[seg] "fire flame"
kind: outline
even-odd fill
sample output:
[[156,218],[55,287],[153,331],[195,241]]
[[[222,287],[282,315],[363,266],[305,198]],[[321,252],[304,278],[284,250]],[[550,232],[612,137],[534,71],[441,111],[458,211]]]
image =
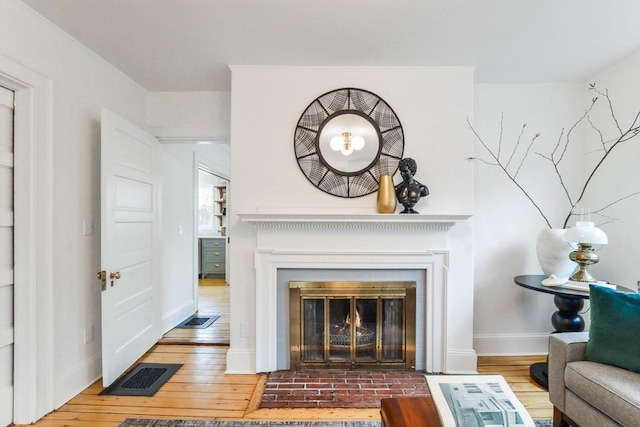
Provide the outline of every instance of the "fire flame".
[[[355,326],[358,328],[362,327],[360,315],[358,310],[356,310],[355,322]],[[350,314],[349,312],[346,317],[345,322],[346,324],[350,324],[351,323]]]

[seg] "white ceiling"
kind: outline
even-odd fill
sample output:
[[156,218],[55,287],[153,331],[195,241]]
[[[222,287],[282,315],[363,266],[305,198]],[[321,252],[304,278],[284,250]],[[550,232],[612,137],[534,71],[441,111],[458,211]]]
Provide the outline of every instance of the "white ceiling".
[[229,64],[258,65],[476,66],[476,81],[484,83],[583,82],[594,74],[640,49],[640,0],[242,0],[23,0],[30,6],[148,89],[154,91],[231,90]]

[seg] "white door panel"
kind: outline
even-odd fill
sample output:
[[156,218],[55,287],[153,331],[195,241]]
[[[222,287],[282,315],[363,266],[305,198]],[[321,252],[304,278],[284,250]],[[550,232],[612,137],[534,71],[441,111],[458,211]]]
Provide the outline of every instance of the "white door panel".
[[102,293],[102,342],[103,386],[110,385],[160,338],[160,326],[161,308],[158,275],[159,260],[157,255],[158,241],[157,213],[158,201],[158,162],[159,144],[155,138],[108,110],[104,110],[102,115],[101,176],[101,216],[102,268],[106,273],[106,288]]
[[0,426],[5,427],[13,423],[14,389],[13,383],[14,375],[14,253],[14,185],[13,181],[14,171],[13,153],[14,141],[14,93],[0,86]]

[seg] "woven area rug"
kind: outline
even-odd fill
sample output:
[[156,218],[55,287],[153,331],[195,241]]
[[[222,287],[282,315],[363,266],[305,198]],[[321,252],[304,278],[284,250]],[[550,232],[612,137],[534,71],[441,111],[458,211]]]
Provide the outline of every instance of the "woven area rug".
[[248,427],[255,426],[266,427],[270,426],[305,427],[380,427],[381,423],[376,421],[318,421],[312,422],[290,421],[220,421],[212,420],[208,421],[192,420],[165,420],[143,419],[126,419],[119,427]]
[[[245,427],[258,426],[265,427],[269,426],[294,427],[379,427],[382,423],[375,421],[328,421],[324,422],[320,421],[314,422],[284,421],[218,421],[212,420],[208,421],[200,420],[166,420],[144,419],[126,419],[119,427]],[[552,427],[552,419],[534,419],[536,427]]]
[[320,370],[290,371],[276,371],[269,374],[259,408],[379,408],[381,399],[386,398],[405,396],[429,396],[429,391],[423,373],[412,371],[366,371]]

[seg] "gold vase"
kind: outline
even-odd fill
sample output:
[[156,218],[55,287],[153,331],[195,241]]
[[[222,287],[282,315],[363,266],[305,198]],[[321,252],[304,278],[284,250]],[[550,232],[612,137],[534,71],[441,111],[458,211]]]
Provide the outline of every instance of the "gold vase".
[[379,187],[377,197],[377,208],[378,212],[386,214],[395,213],[397,202],[393,181],[391,176],[387,175],[384,175],[380,177]]

